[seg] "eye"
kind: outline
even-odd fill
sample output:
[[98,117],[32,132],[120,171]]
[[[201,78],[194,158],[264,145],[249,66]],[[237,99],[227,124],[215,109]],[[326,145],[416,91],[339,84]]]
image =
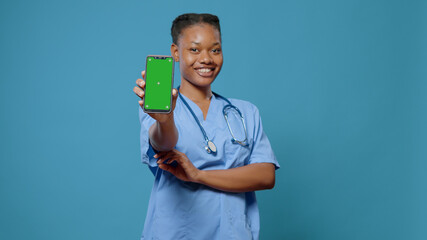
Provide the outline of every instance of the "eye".
[[198,52],[198,49],[194,48],[190,48],[190,51],[195,53]]
[[220,53],[221,51],[221,49],[217,48],[218,49],[213,49],[212,52],[215,53]]

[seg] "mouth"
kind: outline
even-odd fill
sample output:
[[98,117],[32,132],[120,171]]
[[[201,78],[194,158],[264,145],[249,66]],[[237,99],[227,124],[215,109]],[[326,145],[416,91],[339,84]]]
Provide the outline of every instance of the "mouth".
[[199,75],[203,77],[211,77],[214,73],[215,68],[213,67],[202,67],[198,68],[195,68],[195,69],[198,74]]

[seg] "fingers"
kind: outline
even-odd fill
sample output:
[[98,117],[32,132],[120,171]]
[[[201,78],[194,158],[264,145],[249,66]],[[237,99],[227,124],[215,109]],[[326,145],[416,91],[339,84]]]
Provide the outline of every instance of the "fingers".
[[171,172],[173,175],[173,170],[175,169],[171,166],[166,164],[159,163],[161,164],[158,164],[159,168],[166,171]]
[[141,98],[143,98],[144,94],[145,94],[143,90],[140,88],[136,86],[133,88],[134,93],[140,97]]
[[177,150],[173,149],[169,151],[164,151],[156,153],[154,156],[154,158],[163,158],[169,155],[170,156],[176,153],[174,152]]
[[[161,152],[154,155],[154,157],[158,159],[157,163],[160,169],[164,170],[169,172],[179,179],[183,181],[195,181],[198,173],[198,169],[194,166],[185,154],[175,149],[165,152]],[[178,164],[171,164],[175,162]]]
[[146,71],[144,69],[141,73],[142,78],[145,79]]
[[157,163],[160,164],[168,164],[168,165],[173,163],[173,162],[177,160],[176,157],[177,156],[170,156],[172,157],[165,156],[163,157],[158,159]]
[[170,164],[174,162],[175,161],[181,164],[184,162],[184,156],[180,156],[182,155],[177,151],[174,148],[173,150],[164,152],[160,152],[153,156],[158,159],[157,163],[159,164],[161,163],[166,164]]
[[136,83],[141,89],[144,89],[145,87],[145,81],[142,79],[138,79],[137,78]]
[[142,89],[138,87],[134,87],[133,91],[134,91],[135,94],[141,98],[138,102],[141,107],[143,107],[143,102],[144,102],[143,100],[145,93]]
[[142,79],[137,79],[136,82],[136,84],[139,86],[135,86],[133,89],[134,93],[142,99],[138,101],[138,102],[141,107],[143,107],[143,100],[145,93],[143,90],[145,87],[145,81]]
[[157,163],[162,163],[169,164],[176,160],[176,157],[174,152],[172,151],[169,151],[165,152],[160,152],[153,156],[158,159]]

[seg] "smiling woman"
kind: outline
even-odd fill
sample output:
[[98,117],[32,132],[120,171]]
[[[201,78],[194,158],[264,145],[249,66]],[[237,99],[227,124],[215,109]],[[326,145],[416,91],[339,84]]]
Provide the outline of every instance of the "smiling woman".
[[193,87],[198,89],[201,88],[207,91],[212,83],[220,72],[223,62],[223,57],[221,49],[221,42],[219,30],[209,24],[202,23],[187,28],[183,30],[178,43],[171,46],[171,51],[177,62],[180,62],[180,68],[183,80],[181,88],[183,92],[187,91],[192,92],[186,89]]
[[[241,100],[225,98],[211,91],[211,85],[221,70],[223,59],[219,20],[216,16],[208,14],[184,14],[175,19],[172,26],[172,38],[171,53],[180,66],[181,78],[181,88],[173,90],[173,111],[167,114],[155,113],[144,113],[140,108],[142,162],[149,166],[155,176],[155,180],[150,200],[143,233],[141,239],[258,239],[260,229],[258,208],[254,191],[273,188],[275,183],[275,170],[279,168],[268,139],[263,130],[258,110],[253,104]],[[138,104],[143,105],[145,71],[133,91],[141,98]],[[234,133],[244,132],[242,139],[236,139]],[[239,117],[233,119],[232,114]]]

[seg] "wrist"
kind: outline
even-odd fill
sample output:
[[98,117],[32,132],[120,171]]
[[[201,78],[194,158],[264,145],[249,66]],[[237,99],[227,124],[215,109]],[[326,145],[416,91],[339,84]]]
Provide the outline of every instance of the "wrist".
[[162,117],[155,120],[160,124],[165,125],[166,123],[166,125],[174,122],[174,116],[173,112],[171,112],[167,114],[164,114],[164,117]]
[[205,184],[206,172],[205,170],[198,170],[198,171],[194,180],[195,183],[204,184]]

